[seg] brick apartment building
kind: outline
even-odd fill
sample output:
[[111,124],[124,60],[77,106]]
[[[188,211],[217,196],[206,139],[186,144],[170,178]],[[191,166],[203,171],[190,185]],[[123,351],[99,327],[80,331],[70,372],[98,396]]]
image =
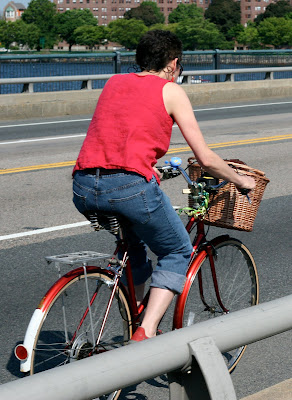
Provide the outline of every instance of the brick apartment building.
[[[123,17],[124,13],[132,8],[138,7],[142,2],[144,0],[54,0],[55,3],[59,12],[64,12],[68,10],[81,8],[82,9],[90,9],[94,15],[98,20],[100,25],[106,25],[113,21]],[[244,24],[248,21],[252,20],[259,14],[264,12],[267,5],[275,0],[239,0],[241,5],[241,10],[242,18],[241,23]],[[155,0],[159,8],[165,16],[167,22],[168,15],[180,4],[190,4],[194,3],[205,11],[208,7],[212,0]]]

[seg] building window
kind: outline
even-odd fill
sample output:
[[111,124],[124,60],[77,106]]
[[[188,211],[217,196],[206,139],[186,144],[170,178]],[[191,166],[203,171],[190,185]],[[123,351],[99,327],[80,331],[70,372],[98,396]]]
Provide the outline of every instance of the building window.
[[112,21],[113,20],[116,20],[117,18],[117,16],[111,16]]
[[12,7],[8,7],[6,10],[5,14],[6,16],[6,18],[15,18],[15,12],[13,8]]
[[107,12],[107,8],[105,7],[106,8],[102,8],[102,12]]
[[255,7],[256,12],[257,11],[260,11],[261,9],[261,7]]

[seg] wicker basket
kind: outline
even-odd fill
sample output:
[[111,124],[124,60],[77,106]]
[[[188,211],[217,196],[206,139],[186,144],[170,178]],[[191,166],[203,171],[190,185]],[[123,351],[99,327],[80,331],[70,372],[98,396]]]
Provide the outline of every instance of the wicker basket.
[[[241,195],[233,183],[228,183],[215,194],[210,196],[210,207],[204,220],[206,224],[229,229],[233,229],[247,231],[252,231],[254,222],[257,212],[260,203],[266,186],[269,181],[263,172],[252,168],[246,165],[240,161],[234,162],[234,160],[224,160],[239,173],[251,176],[256,180],[256,188],[250,192],[249,195],[251,201],[251,205],[246,196]],[[198,163],[196,163],[194,158],[189,158],[189,176],[193,181],[198,179],[201,175],[202,171]],[[191,197],[189,197],[189,206],[192,207],[193,201]]]

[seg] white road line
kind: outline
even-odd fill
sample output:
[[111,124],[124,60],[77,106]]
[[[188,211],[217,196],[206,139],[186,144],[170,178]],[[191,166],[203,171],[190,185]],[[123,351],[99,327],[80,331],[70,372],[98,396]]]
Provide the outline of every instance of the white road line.
[[12,234],[8,235],[0,236],[0,241],[6,240],[19,238],[27,236],[43,234],[43,233],[47,233],[60,230],[75,228],[83,226],[90,224],[90,222],[88,221],[84,221],[82,222],[76,223],[58,226],[55,226],[47,228],[39,229],[31,231],[24,232]]
[[74,120],[56,121],[52,121],[40,122],[32,123],[16,124],[10,125],[0,126],[0,129],[4,128],[17,127],[33,126],[44,125],[54,124],[63,123],[69,123],[78,122],[89,121],[92,119],[90,118],[86,119],[78,119]]
[[85,133],[82,133],[78,134],[65,136],[40,138],[36,139],[22,139],[14,141],[12,141],[0,142],[0,145],[8,145],[13,144],[28,143],[33,142],[48,141],[64,139],[76,138],[81,137],[85,137],[86,135]]
[[[227,106],[210,108],[200,109],[196,109],[192,110],[195,112],[206,111],[220,110],[238,108],[244,108],[253,107],[266,106],[277,105],[292,104],[292,101],[288,101],[284,102],[267,103],[257,104],[253,104],[239,105]],[[6,128],[17,127],[33,126],[44,125],[54,124],[65,123],[71,123],[78,122],[89,121],[92,119],[90,118],[84,118],[84,119],[53,121],[40,122],[30,123],[16,124],[10,125],[0,126],[0,129]]]
[[193,110],[194,112],[205,111],[223,110],[228,109],[244,108],[253,107],[264,106],[279,105],[288,104],[292,104],[291,100],[287,102],[283,102],[269,103],[258,104],[242,105],[226,106],[222,107],[218,107],[202,109]]
[[[82,134],[79,134],[62,136],[50,137],[34,139],[23,139],[19,140],[11,141],[0,142],[0,145],[20,144],[34,142],[44,141],[61,140],[68,139],[72,138],[85,137],[86,133]],[[219,107],[200,109],[194,109],[193,111],[197,113],[203,111],[212,111],[230,109],[243,108],[263,106],[279,105],[288,104],[292,104],[291,100],[286,102],[265,103],[261,104],[238,105]],[[17,125],[17,124],[14,125],[0,126],[0,128],[21,127],[27,126],[42,125],[50,124],[67,123],[74,122],[89,121],[92,119],[80,119],[78,120],[52,121],[36,123],[21,124]],[[177,124],[174,124],[174,127],[177,127]]]

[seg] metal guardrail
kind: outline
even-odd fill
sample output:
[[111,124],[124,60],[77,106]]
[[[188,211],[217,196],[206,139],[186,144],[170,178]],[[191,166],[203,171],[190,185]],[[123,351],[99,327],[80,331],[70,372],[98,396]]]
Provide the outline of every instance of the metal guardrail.
[[[9,84],[24,84],[22,93],[34,93],[34,84],[39,83],[64,82],[81,81],[82,83],[80,89],[92,90],[92,82],[96,80],[106,80],[115,74],[99,74],[95,75],[84,75],[62,76],[35,77],[13,78],[8,78],[0,79],[0,85]],[[182,83],[192,83],[192,76],[219,75],[226,75],[225,81],[234,81],[234,77],[236,74],[253,73],[265,73],[265,79],[274,79],[274,72],[283,72],[292,71],[292,67],[266,67],[264,68],[253,68],[231,69],[207,70],[202,70],[184,71]]]
[[[116,51],[114,52],[89,52],[85,53],[75,52],[67,53],[61,52],[45,54],[24,53],[20,54],[11,53],[7,54],[0,54],[0,78],[4,79],[19,77],[37,77],[83,75],[127,73],[136,69],[135,52],[123,51]],[[234,51],[228,50],[184,51],[182,57],[182,61],[185,71],[213,70],[241,68],[256,68],[292,66],[292,49],[279,49],[277,50],[238,50]],[[54,83],[39,84],[35,86],[34,91],[45,92],[71,90],[79,90],[79,83],[73,82],[52,82]],[[1,85],[2,94],[7,94],[20,93],[22,89],[22,85]],[[245,74],[236,76],[236,80],[247,80],[264,79],[264,75]],[[215,81],[224,81],[225,76],[217,75],[209,75],[207,78],[208,82]],[[280,72],[275,75],[275,79],[283,79],[292,77],[291,72]],[[97,80],[93,82],[94,89],[100,89],[104,87],[105,81],[101,80]]]
[[292,71],[292,67],[275,67],[253,68],[231,69],[225,69],[197,71],[184,71],[183,75],[184,77],[183,83],[191,83],[192,76],[196,76],[215,75],[215,76],[222,75],[226,75],[225,82],[228,81],[234,82],[235,80],[234,78],[236,74],[253,73],[265,73],[265,79],[274,79],[274,72],[283,72]]
[[0,79],[0,85],[9,84],[24,84],[23,88],[22,93],[34,93],[34,84],[39,83],[65,82],[81,81],[82,83],[80,89],[92,90],[92,81],[97,80],[106,80],[115,74],[99,74],[97,75],[84,75],[62,76],[35,77],[15,78],[8,78]]
[[1,385],[0,390],[0,398],[12,400],[68,400],[91,400],[120,388],[127,387],[168,372],[170,387],[170,400],[177,400],[224,400],[236,400],[234,388],[221,354],[232,349],[284,332],[292,328],[292,295],[239,311],[198,324],[161,335],[153,339],[127,346],[38,374]]

